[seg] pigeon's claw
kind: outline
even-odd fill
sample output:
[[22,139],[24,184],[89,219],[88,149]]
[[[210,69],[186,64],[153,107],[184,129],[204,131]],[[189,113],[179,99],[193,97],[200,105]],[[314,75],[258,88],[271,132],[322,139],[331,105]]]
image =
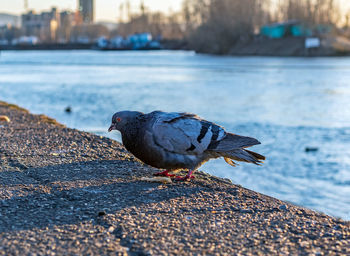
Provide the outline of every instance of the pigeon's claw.
[[193,171],[194,170],[189,170],[188,174],[185,176],[184,177],[176,176],[175,180],[178,181],[185,181],[189,179],[193,179],[196,177],[192,175]]
[[152,175],[154,176],[158,176],[169,177],[173,177],[176,175],[174,174],[169,174],[170,170],[166,170],[162,172],[159,172]]

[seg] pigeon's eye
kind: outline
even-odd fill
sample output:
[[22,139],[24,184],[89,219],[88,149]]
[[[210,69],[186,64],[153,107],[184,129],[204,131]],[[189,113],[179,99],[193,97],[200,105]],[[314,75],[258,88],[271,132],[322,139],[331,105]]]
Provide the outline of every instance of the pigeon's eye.
[[120,122],[121,120],[121,118],[119,117],[115,119],[117,120],[115,121]]

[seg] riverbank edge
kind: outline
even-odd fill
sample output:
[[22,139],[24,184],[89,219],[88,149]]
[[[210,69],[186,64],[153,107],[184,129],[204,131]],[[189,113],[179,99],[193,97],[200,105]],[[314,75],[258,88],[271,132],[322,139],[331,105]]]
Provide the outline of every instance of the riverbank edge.
[[[244,57],[330,57],[345,57],[350,56],[350,42],[347,38],[339,37],[325,37],[321,38],[321,45],[318,47],[307,49],[305,47],[305,37],[289,37],[276,39],[272,39],[263,37],[257,37],[247,40],[241,40],[232,45],[229,50],[223,52],[220,50],[220,46],[214,43],[208,46],[203,47],[195,45],[190,45],[186,40],[164,40],[162,43],[162,48],[157,50],[170,50],[193,51],[199,54],[208,54],[221,56]],[[70,50],[118,51],[152,51],[152,49],[147,49],[147,48],[138,50],[124,49],[100,49],[94,44],[53,44],[23,45],[16,45],[0,46],[0,51],[44,51],[51,50],[55,51]]]
[[[19,235],[25,245],[29,243],[28,252],[38,252],[39,244],[30,242],[30,237],[23,233],[30,231],[32,236],[41,235],[35,222],[12,228],[16,220],[14,213],[8,214],[5,209],[11,208],[11,203],[17,203],[19,197],[29,193],[27,187],[23,193],[21,186],[25,184],[39,184],[41,188],[40,192],[56,189],[59,196],[62,190],[56,188],[67,180],[59,180],[60,174],[55,178],[55,188],[50,180],[52,173],[62,170],[68,181],[73,182],[84,178],[87,173],[61,169],[65,164],[82,165],[97,170],[100,165],[107,165],[112,161],[118,172],[112,171],[108,174],[111,178],[127,184],[124,189],[143,189],[159,192],[156,200],[149,193],[142,196],[143,203],[135,203],[135,207],[127,207],[104,210],[93,209],[95,215],[93,223],[104,223],[102,232],[110,231],[117,243],[112,251],[130,255],[141,252],[147,254],[156,255],[166,252],[173,255],[186,252],[186,246],[193,245],[186,254],[201,253],[205,254],[230,252],[276,254],[281,250],[286,252],[299,254],[310,253],[318,253],[322,255],[330,253],[341,254],[350,252],[350,222],[339,219],[279,200],[236,185],[225,179],[219,178],[199,171],[194,181],[181,183],[161,184],[139,181],[142,176],[152,177],[155,169],[142,164],[125,150],[119,143],[106,138],[69,128],[44,115],[33,115],[27,110],[12,104],[0,101],[0,115],[7,115],[11,121],[7,123],[1,123],[0,130],[2,135],[0,149],[2,182],[0,192],[2,208],[0,216],[7,216],[3,223],[0,233],[6,237],[0,244],[5,253],[16,254],[16,246],[10,245]],[[29,160],[24,157],[17,157],[15,152],[20,150],[20,145],[28,144],[25,150],[30,150],[34,153],[46,148],[47,144],[53,143],[47,148],[51,150],[58,143],[44,134],[76,145],[73,160],[63,155],[58,159],[53,159],[42,156]],[[174,234],[168,237],[161,235],[159,239],[166,237],[167,244],[153,243],[157,233],[166,232],[167,220],[164,216],[169,211],[172,218],[178,218],[177,226],[183,235],[193,232],[195,226],[199,233],[188,236],[186,241],[174,240]],[[226,235],[235,235],[235,241],[226,241],[223,237],[207,233],[212,230],[211,221],[219,221],[221,228],[226,231]],[[12,176],[16,172],[24,184],[18,184],[17,192],[13,194],[13,186],[8,187],[6,181],[8,175]],[[108,246],[103,244],[97,247],[90,244],[86,244],[95,254],[104,253]],[[158,216],[162,228],[154,230],[141,230],[152,225],[154,216]],[[89,147],[80,140],[80,136],[94,142],[96,147],[92,153],[86,152]],[[257,226],[267,227],[268,233],[249,233],[252,227]],[[53,220],[54,225],[81,225],[82,222],[59,221]],[[141,224],[145,222],[145,226],[137,227],[147,235],[140,235],[129,222]],[[64,249],[58,242],[44,253],[59,252],[60,246]],[[20,129],[29,135],[17,139],[14,135]],[[125,176],[125,164],[133,169],[133,174]],[[66,152],[63,146],[58,152],[51,153],[50,157]],[[84,234],[84,230],[77,229],[72,233],[78,236]],[[100,178],[93,172],[91,182],[96,182]],[[32,148],[30,139],[35,140],[39,148]],[[244,246],[240,247],[239,233],[243,235]],[[153,209],[152,218],[146,217],[149,208]],[[285,237],[289,242],[284,244],[278,237]],[[209,239],[214,246],[208,246],[204,242]],[[101,186],[100,190],[111,193],[107,188]],[[43,217],[50,219],[49,213],[44,213]],[[195,221],[199,222],[206,220],[202,225],[197,225]],[[139,199],[133,196],[125,201]],[[94,195],[92,195],[88,202],[94,201]],[[36,188],[31,193],[36,196]],[[58,200],[50,195],[50,200]],[[122,194],[127,194],[125,190],[121,190]],[[162,205],[159,209],[154,204]],[[184,248],[179,251],[173,248]],[[125,221],[125,226],[119,223]],[[64,229],[59,234],[66,233]],[[202,239],[197,241],[197,235]],[[32,135],[35,130],[40,131]],[[184,217],[188,221],[181,221]],[[35,176],[35,182],[31,181]],[[22,247],[18,244],[17,249]]]

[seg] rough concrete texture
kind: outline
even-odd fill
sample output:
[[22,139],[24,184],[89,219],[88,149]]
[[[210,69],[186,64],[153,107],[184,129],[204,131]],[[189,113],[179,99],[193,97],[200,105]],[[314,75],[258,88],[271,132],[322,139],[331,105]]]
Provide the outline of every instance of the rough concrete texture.
[[350,255],[350,223],[266,196],[233,184],[227,180],[218,178],[201,172],[196,172],[196,179],[189,182],[174,182],[170,184],[153,183],[141,181],[141,177],[151,177],[156,170],[140,163],[117,142],[109,139],[72,129],[66,128],[48,117],[35,115],[16,106],[0,102],[0,114],[11,118],[11,123],[0,122],[0,255],[267,255],[285,254],[302,255]]

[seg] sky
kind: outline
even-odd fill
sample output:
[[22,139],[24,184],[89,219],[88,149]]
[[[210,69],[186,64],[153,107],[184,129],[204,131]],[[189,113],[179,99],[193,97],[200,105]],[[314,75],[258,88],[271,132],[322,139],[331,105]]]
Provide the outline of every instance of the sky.
[[[95,21],[107,21],[116,22],[118,18],[119,5],[126,0],[95,0]],[[44,10],[49,10],[53,6],[57,7],[59,10],[66,9],[74,10],[77,8],[77,4],[78,0],[28,0],[28,8],[40,12]],[[181,6],[182,0],[143,0],[146,7],[153,11],[161,11],[166,13],[170,10],[175,11],[180,10]],[[7,13],[19,15],[25,12],[24,7],[24,0],[0,0],[0,13]],[[133,10],[139,10],[141,0],[130,0],[131,5]]]
[[[119,5],[126,0],[95,0],[95,21],[102,21],[117,22],[119,13]],[[40,12],[44,10],[50,10],[54,6],[61,10],[66,9],[73,10],[77,10],[77,4],[78,0],[28,0],[28,8],[37,11],[35,12]],[[143,0],[146,7],[153,11],[161,11],[167,13],[170,11],[168,10],[176,11],[180,10],[183,0]],[[0,13],[7,13],[19,15],[25,12],[24,7],[24,0],[0,0]],[[343,12],[348,12],[350,9],[350,0],[339,0],[341,4],[341,8]],[[139,8],[141,0],[129,0],[132,7],[132,11],[136,12],[139,11]]]

